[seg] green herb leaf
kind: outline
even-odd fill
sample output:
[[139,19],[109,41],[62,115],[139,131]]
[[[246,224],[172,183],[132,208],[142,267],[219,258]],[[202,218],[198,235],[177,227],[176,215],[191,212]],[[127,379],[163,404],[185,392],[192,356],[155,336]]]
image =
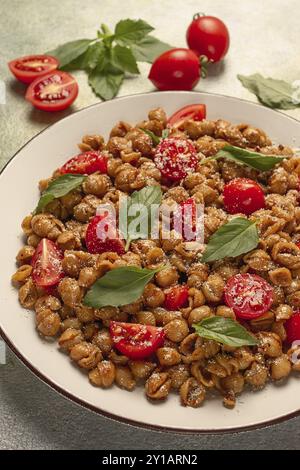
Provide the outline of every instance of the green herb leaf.
[[141,40],[150,32],[154,29],[154,28],[144,21],[140,19],[138,20],[125,19],[118,22],[115,28],[114,37],[116,42],[122,45],[129,45],[134,42],[137,42]]
[[87,176],[82,175],[72,174],[67,174],[59,177],[50,183],[47,189],[43,192],[41,196],[38,204],[35,210],[35,214],[36,213],[42,212],[45,207],[52,201],[67,194],[78,187],[83,183]]
[[141,40],[137,43],[131,45],[132,52],[135,57],[137,61],[144,62],[152,63],[156,58],[164,52],[168,50],[172,49],[172,46],[159,40],[151,35],[147,35],[146,37]]
[[210,160],[215,159],[224,158],[229,159],[241,164],[244,164],[254,169],[261,171],[266,171],[270,170],[277,164],[278,164],[287,157],[274,156],[272,155],[264,155],[258,152],[252,151],[229,145],[225,145],[222,149],[217,152],[217,154],[201,161],[201,163],[205,163]]
[[112,60],[115,66],[120,69],[126,72],[128,72],[134,74],[139,74],[140,72],[138,68],[136,60],[130,49],[130,48],[124,46],[118,45],[116,45],[112,50]]
[[88,48],[91,43],[95,39],[82,39],[78,40],[72,41],[59,46],[55,49],[51,51],[47,52],[47,54],[51,55],[57,58],[59,62],[59,67],[64,68],[65,66],[73,61],[83,54]]
[[196,333],[203,338],[215,341],[222,344],[234,347],[249,346],[254,346],[258,344],[257,339],[242,326],[237,322],[231,319],[222,317],[215,316],[207,318],[196,324],[193,324]]
[[140,205],[144,208],[146,208],[146,211],[142,212],[138,220],[142,228],[144,223],[148,230],[144,233],[140,232],[140,236],[138,238],[134,231],[130,231],[130,223],[138,216],[131,216],[127,215],[127,227],[128,225],[126,244],[126,249],[128,249],[131,241],[139,238],[146,239],[149,235],[151,231],[151,209],[152,205],[160,205],[162,198],[162,192],[161,187],[157,185],[155,186],[147,186],[142,189],[138,191],[133,192],[131,196],[127,198],[128,203],[127,208],[127,214],[130,208],[134,205]]
[[84,304],[96,308],[100,308],[106,306],[113,306],[117,307],[131,303],[138,299],[142,295],[146,285],[160,269],[152,270],[130,266],[125,266],[111,270],[95,282],[84,298]]
[[297,108],[300,104],[293,100],[293,94],[295,91],[290,83],[278,79],[266,78],[257,73],[249,76],[237,75],[243,86],[248,89],[251,93],[255,94],[261,103],[271,108],[275,108],[287,110]]
[[210,262],[222,259],[228,257],[236,257],[253,249],[258,245],[259,241],[258,231],[255,223],[241,217],[237,217],[222,226],[213,234],[208,243],[201,259],[202,262]]
[[68,64],[63,67],[63,69],[68,71],[75,70],[84,70],[89,71],[94,69],[98,65],[104,67],[107,62],[107,57],[105,48],[103,42],[96,42],[91,44],[85,52]]
[[163,129],[162,134],[162,139],[168,138],[168,137],[170,133],[169,129]]
[[124,72],[110,65],[104,68],[103,70],[101,65],[95,68],[89,75],[89,83],[96,95],[100,97],[104,100],[108,100],[113,98],[118,92],[124,78]]
[[141,128],[139,129],[141,130],[146,134],[151,137],[153,144],[156,146],[160,143],[161,139],[160,137],[159,137],[151,131],[147,129]]

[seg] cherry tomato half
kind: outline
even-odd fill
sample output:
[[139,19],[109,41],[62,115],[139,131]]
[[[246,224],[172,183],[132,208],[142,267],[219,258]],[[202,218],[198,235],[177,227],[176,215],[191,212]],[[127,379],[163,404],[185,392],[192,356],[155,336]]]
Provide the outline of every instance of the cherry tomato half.
[[188,173],[194,172],[198,163],[197,152],[192,143],[186,139],[175,137],[173,138],[165,138],[159,143],[155,149],[154,162],[157,168],[160,170],[163,177],[171,181],[179,181],[187,176]]
[[159,90],[191,90],[198,82],[200,78],[200,64],[197,55],[191,50],[183,48],[179,48],[177,49],[172,49],[161,54],[153,63],[148,77]]
[[294,315],[287,320],[284,325],[286,330],[287,336],[287,340],[286,338],[287,343],[291,345],[294,341],[300,341],[300,311],[296,311]]
[[32,259],[31,264],[33,268],[32,273],[32,278],[34,282],[37,286],[44,287],[48,287],[57,285],[64,276],[64,272],[62,267],[62,263],[63,255],[61,251],[57,245],[52,241],[44,237],[39,243],[36,249]]
[[74,78],[68,73],[57,70],[33,81],[28,88],[25,97],[32,105],[41,110],[48,111],[59,111],[65,109],[73,103],[78,94],[78,85]]
[[258,317],[268,311],[273,302],[274,295],[272,286],[262,278],[260,276],[253,274],[246,273],[244,274],[238,274],[231,277],[227,282],[224,293],[226,304],[233,309],[238,318],[245,319],[253,319]]
[[164,329],[148,325],[136,324],[111,321],[110,324],[110,332],[112,340],[116,349],[128,358],[137,360],[146,358],[156,351],[159,347],[163,345],[165,334]]
[[254,181],[250,179],[244,178],[235,178],[225,185],[223,193],[224,203],[225,208],[228,213],[233,214],[242,213],[246,215],[249,215],[256,211],[265,207],[265,198],[264,193],[262,189],[259,184]]
[[224,23],[219,19],[213,16],[195,15],[195,16],[188,28],[186,36],[187,42],[190,49],[200,56],[205,55],[210,61],[217,62],[224,58],[229,48],[230,40],[228,29]]
[[175,311],[185,306],[187,306],[188,302],[188,287],[184,285],[177,285],[166,290],[165,293],[165,298],[164,305],[166,309],[171,311]]
[[100,254],[106,252],[114,252],[120,255],[125,253],[124,245],[124,241],[120,237],[114,221],[110,217],[108,213],[94,216],[89,223],[87,228],[86,235],[86,245],[89,252],[95,254]]
[[169,126],[174,127],[179,129],[186,120],[191,119],[195,121],[200,121],[206,118],[206,106],[203,104],[195,104],[193,105],[188,105],[180,109],[173,114],[168,120]]
[[54,57],[47,55],[32,55],[18,58],[9,62],[8,65],[13,75],[20,81],[24,83],[30,83],[36,79],[41,77],[50,72],[56,69],[59,65],[58,60]]
[[103,174],[107,174],[107,157],[96,151],[88,151],[77,155],[68,160],[60,169],[60,173],[65,174],[69,173],[74,174],[86,174],[88,175],[98,171]]

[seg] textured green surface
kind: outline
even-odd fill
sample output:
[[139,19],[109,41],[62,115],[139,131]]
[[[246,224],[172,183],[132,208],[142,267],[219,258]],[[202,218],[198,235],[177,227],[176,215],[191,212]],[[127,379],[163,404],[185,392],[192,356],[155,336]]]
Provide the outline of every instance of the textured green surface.
[[[6,105],[0,105],[0,154],[1,164],[8,160],[26,141],[42,129],[71,112],[99,101],[88,86],[84,72],[75,72],[80,88],[80,94],[72,109],[53,115],[34,110],[23,98],[25,87],[10,77],[6,62],[18,56],[42,52],[66,41],[90,36],[102,22],[112,25],[124,17],[143,18],[156,28],[155,34],[162,40],[181,47],[185,46],[184,37],[186,26],[194,13],[200,10],[223,18],[230,28],[232,43],[226,63],[215,67],[206,81],[200,81],[197,90],[221,93],[256,100],[239,82],[236,77],[238,73],[246,75],[259,72],[266,76],[290,80],[300,79],[299,53],[300,39],[299,17],[300,11],[300,0],[230,0],[137,0],[0,0],[0,79],[6,81]],[[0,367],[0,448],[5,449],[126,449],[148,448],[155,449],[281,449],[299,449],[300,435],[300,419],[290,421],[268,429],[224,436],[178,436],[171,434],[145,431],[120,424],[90,413],[67,401],[36,379],[11,353],[8,364]],[[121,90],[121,95],[152,90],[152,85],[145,77],[150,65],[141,64],[141,77],[126,80]],[[287,113],[300,119],[300,109]]]

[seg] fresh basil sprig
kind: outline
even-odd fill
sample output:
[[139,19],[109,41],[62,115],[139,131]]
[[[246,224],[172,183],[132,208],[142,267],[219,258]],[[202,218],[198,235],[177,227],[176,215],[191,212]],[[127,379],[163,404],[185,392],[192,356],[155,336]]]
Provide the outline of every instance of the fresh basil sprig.
[[257,247],[259,240],[258,231],[255,223],[241,217],[237,217],[223,225],[211,236],[201,259],[202,262],[210,262],[222,259],[228,257],[236,257],[241,254],[246,253]]
[[172,47],[148,34],[154,29],[148,23],[140,19],[136,20],[129,19],[125,19],[120,21],[116,24],[114,32],[111,32],[107,26],[102,24],[96,38],[90,39],[80,39],[66,43],[47,53],[57,58],[60,64],[60,68],[67,70],[83,70],[87,72],[89,83],[96,95],[105,100],[113,98],[118,92],[126,73],[135,75],[140,73],[137,62],[153,62],[156,57]]
[[230,145],[225,145],[222,149],[218,151],[216,155],[212,156],[201,161],[202,164],[204,164],[208,161],[215,159],[223,158],[235,161],[237,163],[244,164],[254,169],[261,171],[266,171],[270,170],[277,164],[278,164],[287,157],[274,156],[272,155],[264,155],[260,153],[253,151],[248,150],[238,147]]
[[257,96],[258,100],[263,104],[271,108],[283,109],[284,110],[293,109],[299,107],[300,101],[295,99],[295,88],[289,83],[282,80],[264,77],[260,74],[257,73],[249,76],[237,75],[238,78],[244,87]]
[[214,316],[203,319],[200,323],[193,324],[196,333],[203,338],[216,341],[216,342],[233,347],[254,346],[258,344],[258,340],[240,324],[232,319],[218,316]]
[[161,268],[153,270],[131,266],[124,266],[112,270],[108,272],[102,277],[95,282],[84,298],[84,304],[95,308],[100,308],[106,306],[112,306],[117,307],[131,303],[137,300],[142,295],[146,285]]
[[153,145],[156,146],[162,141],[160,140],[166,139],[169,135],[169,129],[164,129],[162,132],[162,136],[160,137],[155,134],[151,131],[147,129],[143,128],[140,128],[140,130],[141,130],[150,137],[151,137]]
[[120,211],[120,218],[126,217],[127,232],[126,245],[126,250],[128,249],[132,240],[137,239],[136,230],[135,232],[136,227],[131,224],[137,217],[136,215],[129,215],[130,208],[136,205],[136,209],[140,205],[142,211],[138,217],[138,224],[139,228],[141,229],[145,226],[145,231],[139,230],[139,234],[138,238],[147,239],[151,231],[151,207],[154,205],[160,205],[162,198],[162,191],[160,185],[152,186],[147,186],[138,191],[133,192],[131,196],[127,198],[127,213],[125,214],[122,213],[122,204]]
[[37,213],[42,212],[45,207],[51,202],[55,199],[64,196],[81,185],[87,177],[83,175],[71,174],[67,174],[58,177],[48,185],[47,189],[43,192],[41,196],[37,206],[34,212]]

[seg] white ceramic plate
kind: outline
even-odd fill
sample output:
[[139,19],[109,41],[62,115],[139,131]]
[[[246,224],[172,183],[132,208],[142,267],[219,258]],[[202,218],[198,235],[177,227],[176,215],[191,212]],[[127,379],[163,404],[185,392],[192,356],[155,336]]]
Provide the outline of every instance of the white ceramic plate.
[[9,345],[23,362],[39,377],[49,385],[70,399],[99,413],[130,423],[144,426],[191,432],[208,432],[229,431],[257,426],[291,417],[300,412],[300,380],[292,376],[285,385],[269,385],[265,390],[256,393],[248,392],[241,396],[234,410],[224,409],[220,397],[208,399],[200,409],[180,407],[178,395],[171,394],[166,402],[155,405],[149,403],[143,395],[143,387],[138,388],[133,392],[127,392],[115,387],[109,390],[94,388],[80,370],[72,365],[68,357],[58,351],[57,344],[43,340],[36,334],[33,314],[22,309],[18,303],[17,292],[11,285],[10,278],[15,269],[15,256],[22,243],[20,224],[22,220],[36,205],[38,197],[37,183],[40,179],[45,178],[77,151],[76,145],[84,134],[101,133],[107,137],[112,126],[120,119],[135,123],[145,118],[149,109],[160,106],[169,114],[186,105],[198,102],[207,104],[208,119],[225,118],[235,123],[244,122],[263,128],[275,142],[300,147],[300,122],[256,104],[224,96],[192,92],[165,92],[129,96],[86,108],[58,122],[39,134],[25,145],[8,164],[0,176],[0,196],[3,229],[0,233],[1,260],[0,313],[0,332]]

